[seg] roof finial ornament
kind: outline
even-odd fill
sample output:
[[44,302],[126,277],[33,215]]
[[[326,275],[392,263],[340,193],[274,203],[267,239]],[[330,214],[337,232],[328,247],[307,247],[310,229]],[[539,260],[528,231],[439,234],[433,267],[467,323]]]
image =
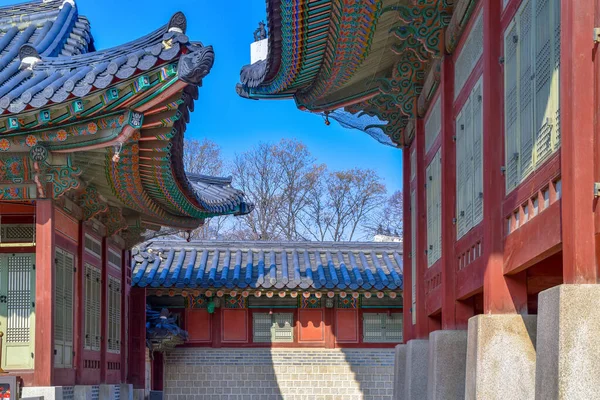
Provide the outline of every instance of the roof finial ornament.
[[183,34],[185,34],[187,27],[187,21],[185,15],[181,12],[179,11],[174,14],[171,18],[168,25],[168,32],[177,32]]
[[20,47],[19,52],[19,57],[21,61],[20,69],[25,69],[32,70],[35,65],[41,61],[41,57],[35,48],[31,45],[25,44]]
[[267,38],[267,34],[264,21],[260,21],[259,23],[259,27],[254,31],[254,41],[256,42]]
[[209,73],[214,63],[214,51],[212,46],[204,46],[197,44],[195,44],[189,47],[190,52],[181,56],[178,68],[178,75],[181,80],[186,83],[198,86],[202,83],[202,79]]
[[65,6],[64,5],[68,3],[69,4],[73,7],[75,7],[75,1],[73,0],[63,0],[63,1],[60,7],[58,8],[61,9]]

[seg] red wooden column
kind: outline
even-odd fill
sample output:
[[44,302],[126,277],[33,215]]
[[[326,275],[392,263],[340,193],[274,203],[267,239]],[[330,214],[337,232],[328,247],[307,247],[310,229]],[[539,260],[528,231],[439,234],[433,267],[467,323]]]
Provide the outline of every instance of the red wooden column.
[[484,281],[484,313],[527,313],[527,303],[526,283],[524,273],[514,277],[505,277],[503,270],[503,231],[502,202],[505,191],[505,182],[502,171],[504,163],[504,151],[503,113],[501,106],[503,97],[503,71],[499,60],[503,52],[501,22],[502,0],[484,0],[483,13],[484,28],[483,59],[484,68],[483,75],[483,182],[484,200],[484,229],[483,242],[485,266]]
[[594,122],[595,109],[594,82],[598,77],[594,63],[599,47],[592,42],[589,37],[595,26],[595,1],[583,1],[561,0],[561,54],[560,77],[560,123],[562,143],[561,169],[563,193],[562,204],[563,276],[565,284],[598,283],[598,268],[595,257],[594,238],[594,209],[597,205],[590,188],[594,186],[594,137],[596,128]]
[[416,329],[414,333],[414,338],[418,339],[423,338],[427,338],[429,333],[429,324],[425,304],[425,289],[424,274],[427,267],[427,259],[425,251],[427,247],[427,227],[425,177],[426,172],[425,157],[425,142],[424,121],[421,119],[417,119],[415,132],[416,158],[417,169],[416,174],[416,201],[416,205],[417,225],[416,237],[417,243],[416,249],[417,267],[417,276],[411,278],[416,279],[416,302],[417,320]]
[[416,206],[410,203],[411,195],[411,180],[410,178],[412,173],[410,169],[410,147],[404,147],[402,156],[403,172],[403,239],[403,302],[404,306],[403,313],[403,341],[405,342],[413,338],[411,307],[412,303],[412,272],[411,265],[412,261],[410,257],[412,246],[412,240],[415,240],[411,236],[411,213],[410,208]]
[[128,383],[132,383],[135,389],[144,389],[145,385],[145,365],[146,343],[146,331],[145,327],[146,319],[146,292],[144,288],[135,287],[131,288],[129,300],[129,314],[130,320],[128,341],[129,339],[128,351],[129,349],[128,366]]
[[53,326],[54,316],[54,269],[55,260],[54,227],[54,205],[52,199],[38,199],[36,203],[36,293],[35,311],[36,313],[35,332],[34,375],[33,386],[52,386],[54,370],[54,332]]
[[108,320],[108,272],[108,247],[107,238],[103,237],[102,240],[102,258],[100,262],[101,274],[101,321],[100,338],[101,336],[100,349],[100,370],[101,382],[105,384],[107,377],[107,367],[108,335],[108,326],[107,328]]
[[128,302],[130,294],[131,284],[131,270],[130,266],[131,254],[130,250],[122,250],[121,253],[122,257],[121,268],[122,273],[121,294],[121,364],[121,376],[120,381],[125,384],[126,380],[127,362],[127,357],[129,345],[128,335],[129,329],[129,317],[128,319],[129,311]]
[[76,383],[80,384],[83,378],[84,361],[85,331],[85,299],[86,293],[84,293],[85,283],[85,265],[83,259],[83,254],[85,250],[84,246],[85,242],[84,223],[79,220],[79,232],[78,237],[79,239],[77,255],[77,270],[75,274],[75,298],[74,311],[75,315],[74,328],[74,346],[76,354],[74,361],[76,369]]
[[441,78],[441,105],[442,135],[441,152],[442,187],[441,192],[442,209],[441,213],[442,223],[442,253],[441,257],[442,269],[442,329],[455,329],[457,324],[456,317],[455,282],[456,266],[455,255],[456,227],[453,221],[456,215],[456,174],[455,127],[453,115],[454,89],[454,68],[452,56],[446,55],[443,60]]

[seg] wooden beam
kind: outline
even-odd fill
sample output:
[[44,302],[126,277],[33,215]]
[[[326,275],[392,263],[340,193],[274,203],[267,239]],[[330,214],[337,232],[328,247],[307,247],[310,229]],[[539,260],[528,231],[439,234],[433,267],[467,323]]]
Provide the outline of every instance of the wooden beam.
[[597,56],[598,44],[594,45],[589,36],[594,31],[596,2],[561,0],[561,53],[560,76],[560,124],[562,143],[561,168],[563,193],[562,210],[563,272],[565,283],[580,284],[598,283],[598,267],[596,263],[594,236],[594,209],[597,205],[593,192],[595,167],[594,137],[597,133],[594,119],[596,103],[594,79],[598,79],[594,61]]
[[146,320],[146,292],[144,288],[135,287],[131,289],[129,300],[129,335],[128,339],[129,343],[128,348],[129,352],[128,373],[128,383],[132,383],[135,389],[145,389],[145,377],[146,332],[145,328]]
[[35,338],[34,371],[33,386],[52,386],[54,379],[54,331],[53,327],[54,313],[55,248],[54,225],[54,205],[52,199],[38,199],[36,203],[36,267]]
[[415,239],[411,237],[412,232],[411,227],[411,207],[416,206],[410,203],[411,195],[411,180],[410,178],[412,174],[410,160],[411,147],[404,147],[402,156],[403,170],[403,227],[404,249],[402,257],[403,263],[403,303],[406,307],[403,316],[403,334],[404,342],[413,338],[411,307],[412,307],[412,270],[411,265],[412,261],[410,257],[412,246],[412,241]]
[[484,250],[483,261],[485,266],[484,279],[484,313],[527,313],[527,304],[526,281],[521,275],[505,279],[503,271],[503,231],[502,202],[505,191],[505,183],[501,168],[504,164],[504,140],[502,107],[498,107],[498,99],[503,99],[503,71],[499,61],[502,54],[502,31],[501,26],[502,0],[484,0],[483,21],[484,40],[483,47],[483,87],[483,159],[484,225],[483,246]]
[[441,319],[442,329],[456,329],[457,325],[461,328],[466,328],[466,320],[459,323],[456,319],[456,292],[455,288],[456,266],[455,248],[456,236],[456,227],[453,221],[456,216],[456,173],[455,128],[453,111],[454,93],[454,67],[452,55],[446,55],[442,63],[441,82],[440,87],[441,92],[442,148],[442,212],[442,254],[441,258],[442,268],[442,314]]

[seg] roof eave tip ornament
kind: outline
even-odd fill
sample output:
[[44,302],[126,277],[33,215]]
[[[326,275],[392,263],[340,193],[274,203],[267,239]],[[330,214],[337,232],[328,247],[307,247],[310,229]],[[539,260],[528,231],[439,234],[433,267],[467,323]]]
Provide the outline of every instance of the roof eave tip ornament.
[[174,14],[171,18],[168,25],[168,32],[175,32],[179,33],[184,34],[186,33],[187,25],[187,20],[184,14],[179,11]]
[[199,44],[194,44],[189,46],[189,52],[181,56],[178,67],[178,75],[181,80],[186,83],[198,86],[200,86],[204,77],[210,72],[214,63],[214,51],[212,46],[203,46]]
[[63,0],[63,1],[60,7],[58,8],[61,9],[66,5],[64,4],[68,4],[66,3],[70,4],[73,7],[75,7],[75,1],[73,0]]
[[37,63],[41,62],[41,58],[37,50],[32,45],[25,44],[20,47],[18,55],[21,62],[19,69],[22,70],[26,69],[31,71]]

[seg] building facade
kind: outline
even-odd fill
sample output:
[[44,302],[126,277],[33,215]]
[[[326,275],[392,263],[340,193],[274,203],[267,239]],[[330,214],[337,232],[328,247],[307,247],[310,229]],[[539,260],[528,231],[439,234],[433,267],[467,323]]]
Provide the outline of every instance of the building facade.
[[242,68],[238,94],[255,99],[294,98],[299,108],[341,121],[342,125],[362,129],[383,142],[403,148],[405,275],[404,346],[398,347],[396,365],[397,399],[596,398],[599,381],[597,336],[598,282],[598,184],[597,85],[598,5],[593,1],[529,0],[503,0],[318,2],[292,1],[267,1],[268,52],[260,60]]
[[193,42],[186,36],[186,16],[177,12],[166,25],[144,37],[111,49],[96,51],[88,19],[80,15],[73,0],[59,1],[37,1],[0,8],[0,307],[1,367],[9,378],[17,378],[10,390],[14,399],[20,387],[22,396],[44,395],[46,399],[93,398],[115,399],[119,391],[126,398],[131,395],[131,382],[143,388],[143,375],[128,366],[145,355],[144,349],[135,346],[141,339],[134,330],[136,300],[144,307],[146,302],[131,290],[130,247],[144,239],[145,233],[165,226],[183,230],[195,229],[209,216],[245,213],[252,209],[241,192],[230,187],[231,180],[184,174],[182,157],[184,132],[199,86],[212,67],[214,56],[212,47]]
[[[152,350],[151,386],[169,399],[187,394],[201,398],[227,399],[247,393],[259,396],[275,396],[293,399],[308,395],[324,395],[344,394],[357,399],[392,399],[393,346],[402,342],[403,305],[402,248],[400,243],[230,242],[153,242],[148,246],[134,248],[132,283],[135,289],[145,292],[150,310],[168,309],[175,324],[188,333],[183,340],[150,325],[147,335]],[[231,386],[231,374],[240,377],[241,385]],[[170,344],[174,339],[177,345],[176,349]],[[217,371],[228,371],[222,377]]]

